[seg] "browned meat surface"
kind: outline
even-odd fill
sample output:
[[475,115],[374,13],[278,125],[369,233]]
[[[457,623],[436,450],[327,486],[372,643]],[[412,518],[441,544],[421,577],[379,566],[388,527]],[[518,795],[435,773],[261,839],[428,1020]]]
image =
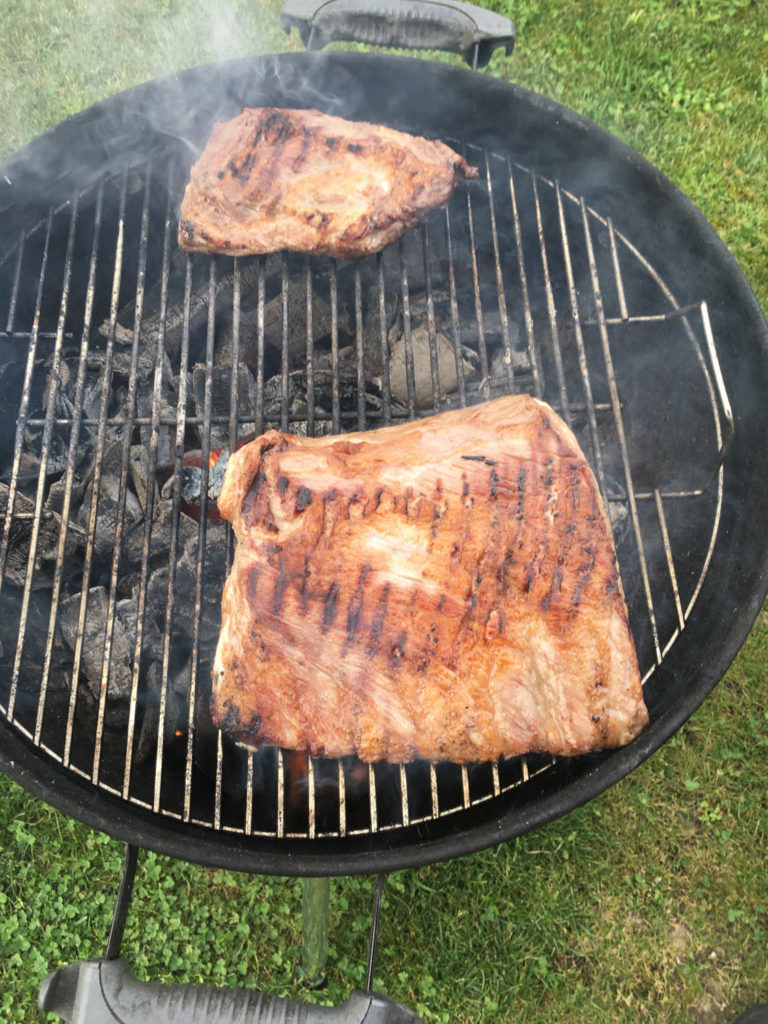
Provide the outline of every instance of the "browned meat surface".
[[573,434],[547,405],[527,396],[515,396],[405,424],[343,437],[298,438],[271,430],[233,454],[228,464],[218,510],[233,523],[237,541],[234,563],[224,589],[222,627],[214,665],[212,709],[215,723],[251,745],[270,743],[319,755],[338,756],[355,753],[365,761],[406,762],[416,757],[465,763],[536,751],[567,755],[628,743],[647,723],[636,656],[617,573],[612,537],[594,477]]
[[181,207],[179,243],[184,250],[235,255],[271,253],[283,249],[353,259],[375,252],[396,239],[429,210],[446,204],[459,178],[475,178],[479,172],[446,145],[372,124],[349,121],[312,110],[249,108],[229,122],[215,124],[210,139],[192,170]]

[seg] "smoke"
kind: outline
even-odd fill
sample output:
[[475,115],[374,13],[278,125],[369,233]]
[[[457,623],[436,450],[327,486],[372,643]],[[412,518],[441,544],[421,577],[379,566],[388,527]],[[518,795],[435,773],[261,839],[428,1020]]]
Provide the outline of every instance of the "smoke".
[[0,36],[3,40],[3,69],[0,92],[4,118],[0,119],[0,156],[11,154],[25,143],[66,118],[115,93],[148,80],[200,64],[302,48],[295,33],[287,38],[280,26],[281,3],[272,0],[112,0],[35,0],[34,4],[0,4]]
[[269,2],[256,3],[237,0],[168,0],[162,7],[163,13],[147,23],[149,45],[147,53],[150,64],[148,70],[151,76],[161,75],[170,71],[214,61],[222,61],[268,52],[282,51],[289,48],[289,41],[280,28],[279,17],[280,4]]

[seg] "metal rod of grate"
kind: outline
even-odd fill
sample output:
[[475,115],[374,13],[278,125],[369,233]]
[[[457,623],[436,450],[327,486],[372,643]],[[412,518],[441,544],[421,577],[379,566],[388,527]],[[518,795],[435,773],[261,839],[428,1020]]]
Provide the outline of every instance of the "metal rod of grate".
[[[160,814],[219,830],[281,838],[355,835],[409,827],[498,798],[552,767],[554,758],[530,756],[478,767],[432,764],[362,766],[352,758],[330,763],[279,750],[248,750],[206,733],[202,703],[210,660],[205,607],[231,565],[232,539],[229,533],[221,564],[214,564],[208,541],[215,515],[208,489],[221,435],[233,451],[245,437],[271,426],[312,435],[379,426],[523,389],[547,400],[576,432],[588,453],[612,519],[630,613],[647,681],[684,628],[706,574],[718,530],[722,492],[722,459],[734,426],[704,299],[695,295],[683,307],[633,243],[581,198],[499,154],[465,145],[465,155],[482,168],[480,180],[458,191],[451,205],[385,252],[351,266],[312,257],[235,259],[226,270],[218,259],[184,256],[178,370],[168,392],[168,323],[171,280],[180,255],[174,251],[174,206],[180,183],[180,167],[142,169],[140,206],[129,203],[128,178],[101,181],[56,210],[19,241],[4,333],[27,345],[0,552],[1,589],[14,525],[30,520],[31,536],[10,685],[1,698],[5,718],[50,757],[106,791]],[[708,413],[700,448],[687,452],[694,464],[715,466],[710,478],[674,473],[666,480],[636,479],[625,337],[650,330],[691,361]],[[31,701],[19,697],[42,525],[54,515],[45,500],[51,444],[57,430],[68,434],[68,455],[39,688]],[[111,670],[115,654],[132,446],[139,430],[147,436],[147,482],[140,552],[132,581],[136,599],[122,729],[112,728]],[[120,440],[114,544],[106,571],[106,611],[95,710],[86,721],[80,681],[97,562],[96,544],[107,443],[117,429]],[[144,653],[150,627],[149,584],[156,567],[156,515],[167,478],[170,522],[154,733],[139,759],[141,725],[147,716]],[[71,518],[86,525],[71,676],[64,701],[51,685]],[[196,517],[192,590],[181,592],[179,559],[186,503],[182,482],[189,436],[200,438],[200,497]],[[55,332],[40,330],[54,220],[69,217]],[[94,311],[106,263],[111,280],[97,412],[84,408],[86,376],[95,356]],[[129,370],[122,407],[114,410],[112,389],[126,282],[132,293]],[[81,236],[90,239],[84,309],[77,323],[69,315],[73,251]],[[35,309],[30,326],[17,322],[23,264],[34,242],[40,252]],[[693,569],[681,559],[677,541],[682,507],[694,507],[705,524]],[[85,432],[95,437],[92,478],[83,509],[77,510],[76,451]],[[34,431],[39,431],[39,468],[32,508],[20,500],[22,457]],[[71,417],[57,403],[64,350],[80,338]],[[144,306],[151,254],[159,248],[159,329],[148,334]],[[180,684],[175,676],[179,620],[189,622],[182,720],[171,720]],[[33,376],[43,352],[51,383],[43,416],[32,407]],[[138,406],[139,365],[149,344],[153,347],[150,401]],[[170,723],[181,737],[182,754],[170,756],[166,739]],[[161,433],[173,433],[171,465],[162,462]],[[227,364],[225,409],[217,399],[218,373]],[[279,309],[279,355],[269,331],[275,307]],[[103,211],[106,188],[118,191],[110,220]],[[225,359],[217,342],[222,324],[231,325]],[[192,344],[200,309],[206,314],[201,339]],[[202,379],[201,402],[193,403],[193,375]],[[242,390],[240,369],[247,356],[249,392]],[[58,714],[62,730],[46,730],[46,722]],[[159,194],[165,215],[153,218]],[[638,304],[652,292],[651,308]]]

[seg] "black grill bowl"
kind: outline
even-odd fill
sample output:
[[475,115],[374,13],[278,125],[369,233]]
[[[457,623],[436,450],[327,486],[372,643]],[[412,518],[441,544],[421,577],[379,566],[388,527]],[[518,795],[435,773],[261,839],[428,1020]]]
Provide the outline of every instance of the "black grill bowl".
[[[67,220],[73,195],[88,210],[102,179],[121,181],[130,218],[140,223],[143,179],[150,159],[154,181],[167,181],[170,162],[186,168],[216,120],[235,115],[245,106],[315,106],[328,112],[445,139],[484,159],[495,198],[509,318],[525,320],[516,304],[516,245],[503,170],[510,167],[519,184],[520,221],[534,223],[530,197],[538,190],[549,247],[549,283],[559,315],[569,313],[569,297],[555,214],[558,195],[574,232],[586,221],[601,271],[618,251],[628,285],[626,320],[648,315],[647,325],[634,324],[632,353],[613,351],[621,405],[631,435],[629,457],[642,517],[653,514],[655,481],[640,449],[649,424],[663,423],[652,452],[669,470],[665,487],[697,491],[689,524],[680,512],[670,516],[683,548],[672,549],[681,575],[691,577],[682,625],[669,595],[656,598],[657,631],[654,635],[636,543],[617,539],[623,580],[643,669],[651,725],[625,749],[548,763],[498,767],[502,781],[518,770],[520,780],[479,801],[470,799],[448,813],[386,828],[307,830],[307,834],[252,834],[211,821],[170,814],[100,785],[65,766],[14,720],[0,719],[0,767],[29,790],[62,810],[122,840],[205,864],[276,874],[355,874],[417,865],[470,853],[533,829],[594,797],[641,763],[681,726],[716,685],[743,643],[766,595],[768,548],[763,522],[768,474],[765,395],[768,391],[768,327],[746,280],[718,237],[690,202],[639,155],[584,118],[527,90],[451,66],[386,56],[335,53],[268,57],[200,68],[141,86],[92,107],[32,142],[0,168],[0,318],[7,318],[12,300],[17,334],[32,331],[38,275],[15,285],[19,238],[24,233],[29,253],[40,247],[51,215],[48,280],[60,283],[66,270]],[[608,317],[612,344],[621,332],[621,303],[609,281],[598,298],[584,258],[578,255],[577,301],[583,313],[585,344],[600,352],[602,316]],[[88,244],[75,240],[67,329],[78,339],[87,302]],[[148,215],[161,229],[149,231],[147,287],[163,272],[162,223],[168,209],[175,218],[180,192],[149,200]],[[533,314],[547,324],[544,274],[536,236],[524,241]],[[2,395],[5,417],[0,449],[12,456],[22,380],[19,374],[15,393]],[[679,369],[654,333],[654,316],[665,321],[693,369]],[[96,281],[94,323],[109,312],[112,265],[106,257]],[[59,293],[44,301],[39,331],[55,333]],[[662,545],[648,555],[652,592],[667,564]],[[627,503],[626,487],[608,472],[606,495]],[[610,406],[608,382],[603,371],[596,376],[597,404]],[[439,770],[440,785],[461,791],[462,777]],[[117,215],[117,191],[105,192],[104,218]],[[16,345],[23,365],[29,341],[6,335],[4,345]],[[128,268],[122,289],[130,294],[139,280]],[[127,226],[126,251],[141,247]],[[551,372],[541,391],[550,398]],[[7,708],[9,680],[1,691]]]

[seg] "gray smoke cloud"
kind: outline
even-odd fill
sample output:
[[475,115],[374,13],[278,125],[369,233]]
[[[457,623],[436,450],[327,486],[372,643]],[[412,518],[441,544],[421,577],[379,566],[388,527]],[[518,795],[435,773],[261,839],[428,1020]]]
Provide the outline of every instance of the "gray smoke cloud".
[[302,48],[295,32],[289,39],[280,27],[281,0],[130,0],[78,0],[65,6],[52,0],[38,0],[30,5],[0,4],[0,36],[3,40],[2,71],[0,75],[0,101],[4,109],[0,125],[0,158],[5,157],[41,132],[98,101],[124,89],[156,77],[201,64],[266,53]]

